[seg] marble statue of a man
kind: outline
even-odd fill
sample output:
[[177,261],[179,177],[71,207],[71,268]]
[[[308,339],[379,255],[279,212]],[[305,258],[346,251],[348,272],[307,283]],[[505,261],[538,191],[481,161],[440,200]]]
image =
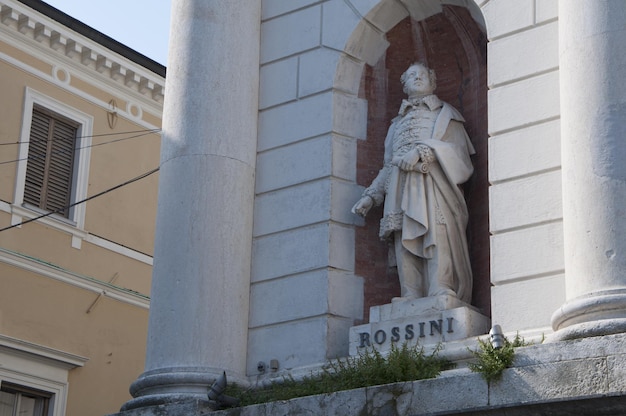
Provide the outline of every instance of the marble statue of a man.
[[470,303],[472,288],[472,277],[466,237],[468,214],[463,194],[459,185],[467,181],[473,172],[470,156],[475,151],[463,126],[464,119],[457,110],[434,95],[436,80],[434,72],[422,64],[417,63],[410,66],[401,77],[405,93],[409,96],[401,104],[398,116],[393,119],[385,141],[384,166],[351,211],[364,217],[372,206],[384,203],[384,213],[380,223],[380,238],[393,240],[402,296],[399,300],[442,295],[452,295],[465,302]]

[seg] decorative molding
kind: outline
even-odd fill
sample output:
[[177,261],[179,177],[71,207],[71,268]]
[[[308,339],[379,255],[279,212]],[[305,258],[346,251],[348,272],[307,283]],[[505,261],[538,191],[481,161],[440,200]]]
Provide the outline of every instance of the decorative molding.
[[0,23],[17,37],[46,49],[50,55],[62,60],[69,60],[73,62],[99,78],[106,78],[123,88],[128,88],[154,102],[158,107],[162,106],[165,80],[147,69],[85,37],[34,10],[16,2],[8,0],[0,0]]
[[[72,248],[81,249],[81,242],[87,237],[88,233],[78,226],[77,224],[58,216],[52,215],[51,216],[40,218],[36,221],[56,230],[66,233],[72,236]],[[30,206],[27,208],[20,205],[12,205],[10,211],[12,215],[11,220],[11,225],[18,225],[18,229],[22,226],[20,224],[25,218],[28,220],[38,217],[46,212],[35,207]]]
[[[57,230],[71,235],[72,239],[72,247],[80,249],[83,240],[89,243],[151,266],[153,265],[153,257],[109,240],[96,236],[78,228],[61,218],[55,217],[46,217],[36,220],[40,223]],[[6,202],[0,201],[0,211],[11,214],[11,224],[15,225],[20,223],[24,217],[28,219],[37,216],[37,212],[17,205],[12,205]]]
[[8,349],[17,351],[38,357],[42,357],[51,361],[57,366],[67,370],[78,367],[83,367],[88,360],[88,358],[66,352],[15,338],[6,335],[0,334],[0,349]]
[[0,247],[0,262],[1,262],[44,276],[54,279],[59,281],[118,301],[145,309],[149,309],[149,297],[134,291],[121,288],[117,286],[89,277],[72,272],[46,262],[5,249]]
[[92,244],[109,250],[118,254],[120,254],[133,259],[151,266],[153,265],[153,257],[108,240],[91,234],[87,234],[84,238],[84,240]]
[[[0,52],[0,60],[8,63],[34,76],[51,83],[84,99],[108,111],[109,111],[109,105],[108,103],[93,96],[84,91],[70,85],[58,79],[51,74],[47,74],[20,61],[10,56]],[[130,120],[147,129],[158,129],[161,127],[133,117],[122,109],[118,108],[117,111],[118,115],[125,117]],[[155,102],[150,108],[149,113],[161,119],[161,114],[162,108],[157,106]],[[122,89],[121,89],[115,93],[125,100],[130,101],[136,99]],[[104,91],[107,91],[107,86],[102,82],[94,81],[93,84]],[[2,27],[0,24],[0,36],[2,33]],[[55,65],[59,65],[57,62]],[[58,67],[56,72],[58,73]]]

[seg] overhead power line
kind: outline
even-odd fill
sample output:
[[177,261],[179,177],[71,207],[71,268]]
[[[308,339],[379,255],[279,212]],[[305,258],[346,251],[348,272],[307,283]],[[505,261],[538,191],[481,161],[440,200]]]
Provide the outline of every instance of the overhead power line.
[[[113,143],[132,139],[145,136],[159,131],[161,130],[144,130],[142,133],[127,137],[115,139],[108,141],[100,143],[92,144],[88,146],[76,147],[74,151],[101,146]],[[0,161],[0,165],[15,163],[27,160],[33,156],[31,155],[30,157],[24,158],[5,161]],[[58,154],[63,152],[52,152]],[[133,132],[129,132],[124,134],[135,133]],[[97,137],[95,136],[84,136],[87,137]],[[15,144],[13,143],[3,143],[6,144]],[[28,143],[26,142],[17,142],[20,143]],[[41,157],[45,157],[42,154]]]
[[145,178],[157,172],[161,168],[157,167],[136,177],[103,191],[98,193],[79,201],[75,202],[64,207],[58,209],[21,222],[17,224],[11,225],[0,229],[0,232],[2,232],[49,216],[55,214],[62,212],[70,208],[106,194],[113,191],[130,184]]
[[[156,129],[147,129],[131,131],[110,133],[106,133],[102,134],[94,135],[78,136],[73,139],[91,138],[112,136],[125,134],[144,133],[148,134],[151,133],[158,133],[162,129],[158,128]],[[16,140],[18,141],[4,142],[0,142],[0,146],[15,145],[29,143],[32,141],[24,141]],[[65,140],[63,139],[51,139],[54,140]],[[36,141],[42,141],[41,139]]]

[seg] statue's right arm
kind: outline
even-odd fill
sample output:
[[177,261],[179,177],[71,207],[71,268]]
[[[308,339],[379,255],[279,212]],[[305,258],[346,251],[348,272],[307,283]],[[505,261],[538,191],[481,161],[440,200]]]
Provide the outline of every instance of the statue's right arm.
[[365,189],[361,197],[353,207],[351,212],[364,217],[374,205],[378,206],[383,202],[385,194],[385,185],[389,172],[390,166],[386,165],[379,171],[377,176],[369,187]]
[[385,139],[385,144],[384,165],[369,187],[365,189],[361,197],[353,207],[351,212],[360,215],[364,217],[373,206],[378,206],[384,201],[386,189],[386,184],[392,168],[391,158],[392,159],[391,143],[392,143],[396,125],[398,118],[396,117],[392,122]]

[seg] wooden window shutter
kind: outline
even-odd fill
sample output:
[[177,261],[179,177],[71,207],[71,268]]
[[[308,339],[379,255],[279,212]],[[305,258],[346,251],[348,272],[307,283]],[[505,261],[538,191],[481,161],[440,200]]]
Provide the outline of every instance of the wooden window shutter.
[[58,117],[43,109],[35,108],[33,111],[29,146],[24,195],[24,201],[45,210],[56,212],[69,218],[69,211],[66,207],[70,205],[76,137],[78,126]]

